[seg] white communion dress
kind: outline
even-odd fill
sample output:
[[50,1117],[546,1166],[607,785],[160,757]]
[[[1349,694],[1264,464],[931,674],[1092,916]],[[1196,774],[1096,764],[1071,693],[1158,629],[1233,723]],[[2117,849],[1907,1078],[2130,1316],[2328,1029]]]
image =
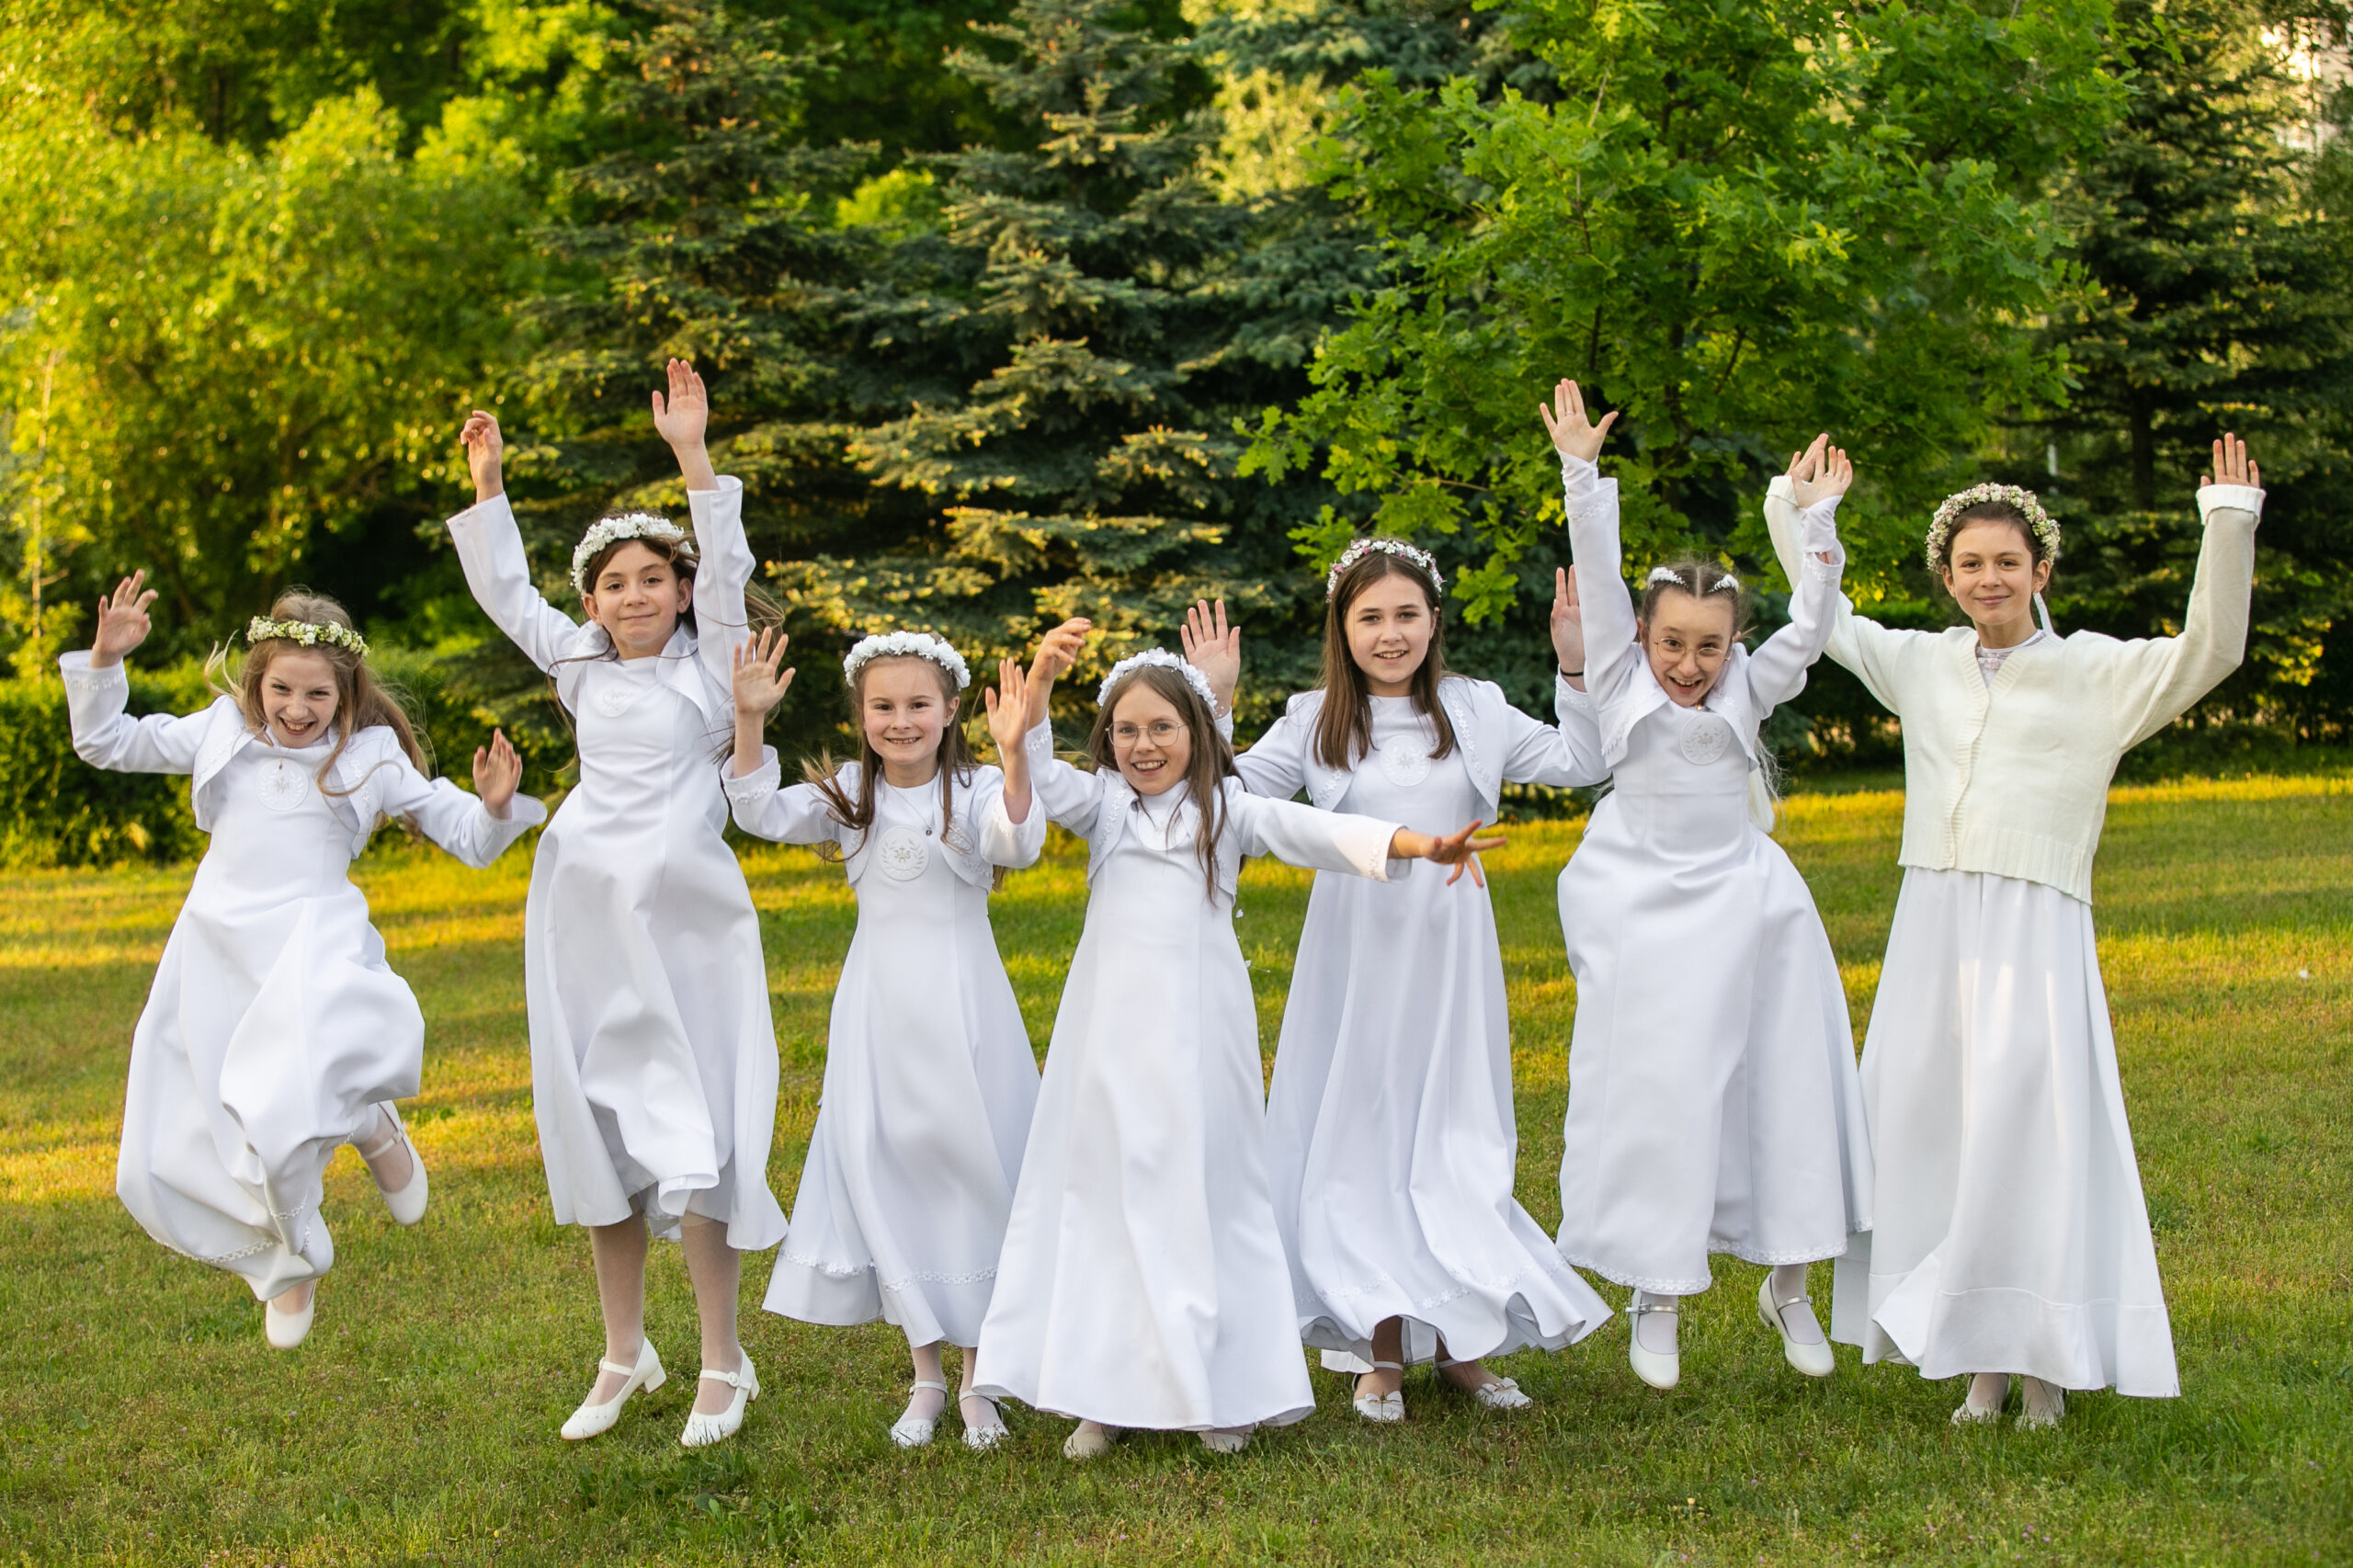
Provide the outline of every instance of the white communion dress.
[[1184,787],[1141,798],[1111,769],[1085,774],[1052,757],[1043,726],[1030,734],[1032,777],[1050,816],[1089,838],[1089,903],[1061,1003],[976,1367],[981,1392],[1115,1427],[1196,1431],[1295,1422],[1313,1408],[1288,1266],[1267,1179],[1262,1071],[1252,986],[1231,922],[1241,859],[1254,854],[1379,880],[1394,872],[1386,856],[1394,825],[1253,796],[1238,779],[1222,780],[1217,890],[1210,894],[1195,846],[1202,812]]
[[1751,655],[1735,642],[1716,683],[1698,708],[1679,707],[1658,682],[1637,639],[1633,604],[1620,572],[1616,483],[1574,460],[1564,462],[1570,528],[1585,614],[1589,680],[1614,780],[1559,882],[1563,928],[1578,990],[1561,1176],[1563,1255],[1620,1284],[1677,1297],[1705,1290],[1713,1252],[1771,1267],[1837,1257],[1870,1223],[1872,1169],[1848,1016],[1835,955],[1803,879],[1753,816],[1759,724],[1774,707],[1799,693],[1823,642],[1843,560],[1827,503],[1806,517],[1803,562],[1792,565],[1792,620]]
[[121,665],[93,669],[83,652],[62,660],[76,752],[94,766],[125,771],[189,773],[196,823],[210,838],[168,939],[132,1040],[117,1183],[120,1200],[152,1236],[172,1249],[241,1276],[261,1301],[328,1272],[335,1249],[320,1210],[324,1173],[337,1147],[375,1131],[378,1108],[419,1092],[425,1022],[410,987],[392,970],[349,867],[383,817],[400,818],[468,865],[485,866],[545,813],[536,801],[517,795],[502,821],[454,784],[419,775],[388,728],[355,733],[322,788],[317,773],[335,748],[332,734],[303,749],[284,749],[256,734],[230,697],[194,715],[127,717],[128,681]]
[[[1517,1147],[1507,1006],[1499,940],[1489,894],[1466,874],[1449,886],[1444,872],[1386,882],[1327,872],[1317,874],[1299,944],[1267,1102],[1267,1147],[1276,1211],[1290,1260],[1302,1336],[1339,1370],[1369,1370],[1373,1328],[1390,1317],[1404,1317],[1406,1361],[1433,1359],[1441,1339],[1449,1357],[1466,1361],[1529,1346],[1559,1348],[1597,1327],[1611,1312],[1514,1198]],[[1313,750],[1324,692],[1303,692],[1236,764],[1254,794],[1285,801],[1304,788],[1313,804],[1440,835],[1496,817],[1502,781],[1572,786],[1596,784],[1608,773],[1584,695],[1558,682],[1559,726],[1543,725],[1511,707],[1497,686],[1449,676],[1438,692],[1458,744],[1437,757],[1438,728],[1409,697],[1370,699],[1371,749],[1352,769],[1327,768]]]
[[685,1213],[725,1224],[731,1247],[762,1251],[782,1239],[786,1220],[765,1178],[776,1110],[778,1060],[758,921],[741,867],[722,835],[728,812],[719,772],[733,733],[732,650],[746,635],[743,593],[754,563],[741,527],[739,482],[722,477],[719,491],[688,493],[700,559],[692,597],[699,636],[681,625],[660,655],[620,661],[602,627],[578,625],[546,602],[532,585],[519,533],[503,494],[449,519],[468,584],[489,617],[551,678],[576,728],[580,777],[539,842],[526,909],[525,964],[535,1114],[557,1222],[605,1225],[642,1213],[657,1235],[674,1235]]
[[[767,1310],[801,1322],[845,1326],[882,1319],[901,1327],[913,1346],[980,1343],[1040,1080],[1026,1026],[994,939],[988,906],[995,869],[1034,865],[1045,841],[1045,812],[1035,801],[1019,825],[1006,817],[1001,771],[984,767],[951,781],[953,815],[943,824],[939,781],[904,790],[876,780],[874,824],[863,834],[843,826],[813,785],[781,787],[772,749],[756,772],[725,781],[736,821],[746,832],[785,843],[838,845],[858,907],[858,924],[835,993],[821,1099],[784,1244],[766,1294]],[[851,800],[859,792],[859,765],[848,764],[836,778]]]
[[[2216,484],[2200,492],[2205,542],[2180,635],[2127,642],[2087,631],[2040,635],[1986,658],[1972,627],[1937,633],[1881,627],[1838,597],[1828,651],[1902,720],[1907,763],[1904,877],[1866,1039],[1861,1082],[1877,1158],[1875,1225],[1838,1261],[1830,1335],[1862,1347],[1865,1362],[1909,1362],[1927,1379],[1978,1372],[2020,1372],[2065,1388],[2154,1398],[2178,1395],[2180,1382],[2096,948],[2089,881],[2109,779],[2121,755],[2182,713],[2236,665],[2244,648],[2260,491]],[[1777,481],[1766,515],[1785,562],[1795,551],[1793,514]]]

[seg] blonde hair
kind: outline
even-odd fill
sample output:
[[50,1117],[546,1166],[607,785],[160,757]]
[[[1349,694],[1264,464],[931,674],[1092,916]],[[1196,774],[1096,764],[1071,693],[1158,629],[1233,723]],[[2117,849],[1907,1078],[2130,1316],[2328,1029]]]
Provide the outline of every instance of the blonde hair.
[[[265,638],[252,644],[233,671],[229,649],[218,646],[204,665],[208,687],[236,701],[249,731],[258,736],[268,733],[261,686],[275,659],[290,652],[314,654],[329,664],[337,693],[335,742],[316,772],[321,793],[339,797],[352,791],[332,790],[326,782],[355,733],[370,727],[387,728],[420,774],[431,777],[431,758],[422,736],[392,688],[378,679],[360,653],[324,641],[306,645],[287,638]],[[335,626],[356,631],[348,612],[333,598],[291,587],[276,597],[267,619]]]

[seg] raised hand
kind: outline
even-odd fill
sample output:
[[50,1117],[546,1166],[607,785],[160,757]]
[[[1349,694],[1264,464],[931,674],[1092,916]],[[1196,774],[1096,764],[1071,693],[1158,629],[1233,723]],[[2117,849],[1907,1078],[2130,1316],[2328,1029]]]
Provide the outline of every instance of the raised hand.
[[153,628],[148,609],[159,595],[153,590],[143,590],[144,575],[143,568],[120,581],[111,595],[104,596],[97,601],[97,627],[90,659],[91,667],[111,667],[142,644]]
[[1217,699],[1218,712],[1231,712],[1241,670],[1241,633],[1238,626],[1229,627],[1224,601],[1221,598],[1213,604],[1202,599],[1188,609],[1180,634],[1186,660],[1205,675]]
[[477,408],[471,412],[460,435],[465,449],[478,505],[503,493],[503,437],[495,415]]
[[1589,422],[1580,390],[1574,381],[1564,379],[1557,383],[1551,407],[1540,404],[1540,412],[1555,447],[1562,455],[1590,462],[1595,460],[1618,414],[1615,410],[1605,415],[1597,426]]
[[791,668],[778,670],[790,640],[781,631],[769,629],[737,644],[733,653],[733,693],[737,714],[763,721],[783,699],[796,672]]
[[650,395],[656,432],[671,446],[689,492],[716,490],[717,481],[705,444],[710,403],[702,379],[688,361],[674,358],[667,361],[668,398],[658,389]]
[[476,792],[491,817],[506,820],[519,782],[521,768],[519,757],[502,731],[494,729],[490,745],[477,749],[473,756],[472,773]]
[[1042,638],[1029,670],[1029,711],[1033,726],[1047,720],[1051,688],[1056,680],[1074,665],[1084,650],[1086,637],[1091,630],[1090,620],[1075,618],[1059,624]]
[[2212,443],[2211,473],[2201,479],[2200,485],[2230,484],[2261,488],[2259,466],[2249,458],[2245,443],[2228,432]]
[[988,730],[1002,757],[1020,749],[1029,728],[1029,689],[1026,672],[1017,661],[1008,658],[1001,660],[996,685],[984,685],[983,690]]
[[1586,668],[1586,653],[1579,590],[1574,572],[1556,567],[1556,593],[1551,614],[1551,634],[1561,675],[1581,679]]
[[1831,446],[1825,432],[1801,452],[1793,453],[1786,474],[1790,481],[1793,504],[1802,511],[1824,500],[1844,494],[1853,483],[1853,468],[1847,450]]

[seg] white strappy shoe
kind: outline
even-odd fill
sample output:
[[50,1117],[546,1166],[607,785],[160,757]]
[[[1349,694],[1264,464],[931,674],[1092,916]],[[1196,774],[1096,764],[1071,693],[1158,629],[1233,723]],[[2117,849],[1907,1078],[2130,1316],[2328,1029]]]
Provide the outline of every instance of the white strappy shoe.
[[399,1141],[405,1148],[411,1162],[411,1173],[405,1184],[396,1191],[379,1187],[378,1190],[392,1215],[401,1226],[409,1227],[417,1224],[425,1215],[428,1196],[428,1183],[426,1167],[404,1120],[391,1102],[381,1102],[379,1108],[390,1122]]
[[1250,1445],[1256,1426],[1244,1427],[1205,1430],[1199,1433],[1199,1439],[1203,1447],[1211,1452],[1228,1455],[1241,1453]]
[[1066,1460],[1076,1461],[1092,1460],[1107,1453],[1111,1446],[1112,1429],[1099,1426],[1091,1429],[1083,1422],[1066,1439],[1063,1450]]
[[1629,1360],[1631,1367],[1641,1380],[1654,1389],[1670,1390],[1679,1381],[1679,1349],[1665,1353],[1651,1351],[1641,1343],[1642,1318],[1657,1312],[1675,1317],[1678,1308],[1638,1301],[1627,1310],[1630,1320]]
[[739,1348],[740,1366],[733,1373],[706,1368],[699,1370],[699,1381],[713,1381],[734,1390],[730,1404],[721,1412],[707,1414],[691,1411],[680,1438],[681,1447],[692,1449],[714,1445],[733,1436],[742,1426],[749,1401],[759,1396],[760,1388],[752,1358]]
[[[1487,1409],[1497,1411],[1514,1410],[1530,1406],[1534,1403],[1512,1379],[1497,1377],[1495,1381],[1462,1391],[1470,1394]],[[1435,1364],[1441,1372],[1449,1368],[1465,1364],[1455,1360],[1438,1358]]]
[[[938,1416],[918,1416],[913,1414],[911,1406],[890,1428],[890,1437],[898,1447],[910,1449],[924,1447],[932,1440]],[[949,1391],[944,1382],[932,1380],[917,1380],[910,1385],[910,1392],[933,1391],[942,1394],[943,1410]]]
[[318,1281],[313,1279],[308,1300],[298,1312],[280,1312],[274,1299],[265,1303],[265,1341],[272,1349],[291,1350],[302,1344],[313,1325],[317,1303]]
[[[1362,1394],[1353,1394],[1351,1403],[1357,1414],[1365,1420],[1378,1424],[1392,1424],[1401,1422],[1406,1417],[1402,1388],[1382,1395],[1369,1397]],[[1402,1374],[1404,1369],[1400,1362],[1375,1359],[1370,1363],[1374,1370],[1395,1370]]]
[[[981,1452],[992,1449],[1009,1435],[997,1403],[993,1397],[968,1391],[958,1397],[959,1416],[964,1416],[963,1443],[969,1449]],[[987,1410],[987,1420],[976,1424],[965,1414],[965,1401],[978,1401]]]
[[579,1441],[597,1437],[610,1429],[618,1421],[626,1402],[641,1389],[649,1392],[659,1390],[667,1377],[649,1339],[642,1339],[633,1366],[600,1359],[598,1369],[627,1380],[615,1396],[604,1402],[585,1401],[561,1428],[561,1436],[567,1440]]
[[1821,1378],[1831,1376],[1836,1369],[1836,1357],[1825,1338],[1818,1338],[1815,1344],[1803,1344],[1791,1335],[1785,1314],[1793,1308],[1805,1308],[1810,1321],[1811,1296],[1805,1293],[1788,1301],[1777,1301],[1772,1293],[1772,1280],[1769,1272],[1759,1287],[1756,1305],[1761,1321],[1780,1336],[1786,1359],[1790,1367],[1808,1377]]

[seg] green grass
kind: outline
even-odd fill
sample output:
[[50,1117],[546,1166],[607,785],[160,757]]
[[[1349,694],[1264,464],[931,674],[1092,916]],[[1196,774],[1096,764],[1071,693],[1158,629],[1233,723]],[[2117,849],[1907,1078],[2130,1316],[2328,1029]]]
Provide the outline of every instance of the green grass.
[[[2353,1554],[2353,1113],[2352,787],[2309,778],[2118,790],[2100,864],[2101,952],[2180,1355],[2185,1398],[2162,1403],[2083,1395],[2056,1434],[1949,1428],[1960,1389],[1852,1359],[1823,1384],[1789,1374],[1749,1307],[1756,1271],[1731,1263],[1686,1315],[1686,1382],[1667,1395],[1643,1389],[1625,1367],[1621,1322],[1567,1352],[1506,1361],[1538,1407],[1496,1419],[1414,1377],[1404,1427],[1371,1430],[1347,1413],[1342,1381],[1317,1371],[1320,1412],[1224,1460],[1183,1437],[1134,1437],[1084,1469],[1058,1457],[1065,1423],[1014,1409],[1008,1449],[974,1457],[949,1439],[912,1456],[887,1444],[907,1367],[893,1331],[811,1329],[757,1312],[767,1263],[746,1268],[746,1338],[767,1388],[736,1444],[696,1456],[676,1447],[690,1385],[679,1379],[585,1449],[556,1438],[600,1347],[585,1239],[550,1223],[529,1112],[518,937],[527,861],[517,854],[486,875],[393,847],[361,867],[381,927],[430,1020],[425,1092],[412,1116],[434,1174],[434,1210],[415,1233],[396,1230],[347,1152],[327,1180],[338,1254],[311,1342],[293,1356],[267,1352],[244,1287],[150,1243],[110,1197],[127,1039],[188,872],[32,873],[0,880],[0,1560],[230,1564],[800,1562],[1781,1563],[1824,1562],[2168,1563],[2347,1562]],[[1577,824],[1532,826],[1492,860],[1515,1015],[1523,1202],[1550,1227],[1572,998],[1551,897]],[[828,999],[852,920],[840,876],[798,852],[761,849],[746,858],[765,923],[785,1074],[772,1182],[789,1201],[814,1109]],[[1813,885],[1863,1023],[1897,881],[1898,796],[1870,791],[1793,800],[1782,835]],[[1000,896],[997,928],[1034,1037],[1042,1043],[1082,912],[1082,869],[1067,849]],[[1243,926],[1271,1050],[1308,880],[1264,864],[1246,875]],[[671,1365],[694,1365],[694,1318],[675,1250],[657,1248],[650,1320]]]

